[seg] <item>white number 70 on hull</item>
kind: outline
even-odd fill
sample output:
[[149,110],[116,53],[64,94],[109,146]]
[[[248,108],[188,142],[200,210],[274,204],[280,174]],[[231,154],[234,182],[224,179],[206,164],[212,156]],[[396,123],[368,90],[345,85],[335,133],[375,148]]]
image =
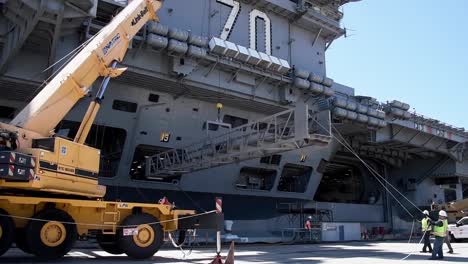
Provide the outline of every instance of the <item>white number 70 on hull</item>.
[[[271,22],[269,18],[265,13],[260,11],[254,8],[249,15],[249,41],[251,49],[257,50],[257,29],[256,22],[257,18],[264,20],[265,28],[264,26],[265,36],[265,53],[271,56]],[[232,9],[221,32],[220,38],[224,40],[228,39],[232,31],[234,23],[240,12],[240,4],[238,1],[230,0],[217,0],[217,2],[221,3],[227,6],[232,7]]]

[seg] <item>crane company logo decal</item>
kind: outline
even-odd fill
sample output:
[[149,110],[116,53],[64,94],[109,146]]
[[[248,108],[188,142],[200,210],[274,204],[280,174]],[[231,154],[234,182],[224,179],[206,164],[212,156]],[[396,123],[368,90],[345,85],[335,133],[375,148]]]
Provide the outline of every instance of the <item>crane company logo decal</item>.
[[67,147],[66,146],[62,146],[60,149],[60,151],[61,155],[65,156],[67,153]]
[[118,208],[129,208],[129,207],[128,203],[118,203]]
[[137,14],[133,19],[131,22],[131,26],[135,26],[144,16],[145,15],[148,13],[148,8],[146,7],[143,9],[138,13]]
[[117,33],[102,49],[103,54],[106,55],[115,45],[121,38],[119,33]]
[[61,171],[66,173],[70,173],[74,174],[75,173],[75,169],[71,168],[64,167],[62,166],[58,166],[58,171]]

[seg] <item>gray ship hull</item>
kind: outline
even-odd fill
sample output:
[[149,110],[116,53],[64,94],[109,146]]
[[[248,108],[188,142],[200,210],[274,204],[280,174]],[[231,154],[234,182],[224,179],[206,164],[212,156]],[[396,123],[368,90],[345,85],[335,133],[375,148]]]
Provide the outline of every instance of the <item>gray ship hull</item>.
[[[112,80],[86,143],[102,150],[100,182],[108,187],[107,199],[145,202],[156,202],[165,195],[180,208],[202,211],[214,209],[214,197],[223,197],[226,219],[234,220],[234,233],[256,240],[272,241],[271,237],[278,238],[284,228],[302,227],[305,216],[316,214],[320,221],[357,222],[368,228],[382,226],[396,230],[411,228],[411,219],[419,216],[418,208],[428,208],[430,204],[465,198],[468,181],[467,133],[462,129],[408,111],[409,105],[398,101],[380,102],[371,97],[355,95],[354,89],[335,82],[327,76],[325,61],[326,49],[345,32],[340,26],[342,15],[338,8],[350,1],[282,1],[174,0],[165,2],[159,13],[160,23],[148,25],[135,37],[122,65],[129,68],[123,75]],[[0,38],[2,57],[0,64],[0,121],[8,122],[38,93],[41,84],[67,60],[60,60],[100,30],[125,5],[127,1],[89,0],[72,7],[55,1],[45,1],[43,6],[28,0],[8,0],[1,3],[0,31],[9,33]],[[292,109],[301,104],[307,105],[311,117],[307,122],[327,127],[328,136],[336,137],[326,144],[316,144],[274,153],[262,144],[254,144],[258,149],[255,158],[232,159],[228,164],[211,165],[202,170],[192,169],[174,174],[148,175],[148,159],[170,150],[183,152],[195,142],[208,142],[215,137],[283,111]],[[73,137],[96,88],[92,93],[73,108],[56,130],[58,136]],[[338,142],[347,141],[355,154]],[[362,161],[383,177],[374,176]],[[217,102],[224,106],[218,114]]]

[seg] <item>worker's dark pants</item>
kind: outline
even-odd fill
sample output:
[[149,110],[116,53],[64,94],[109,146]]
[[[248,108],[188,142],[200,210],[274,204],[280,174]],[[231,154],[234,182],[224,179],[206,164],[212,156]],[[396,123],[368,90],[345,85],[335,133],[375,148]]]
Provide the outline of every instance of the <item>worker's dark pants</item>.
[[453,252],[453,249],[451,245],[451,239],[449,233],[445,238],[444,242],[446,243],[448,247],[450,252]]
[[445,257],[443,255],[442,247],[444,242],[444,237],[435,236],[435,239],[432,254],[432,258],[441,258]]
[[426,248],[428,248],[429,252],[432,252],[432,247],[430,241],[430,231],[426,231],[424,234],[424,238],[423,236],[424,241],[424,245],[422,251],[425,252],[426,252]]

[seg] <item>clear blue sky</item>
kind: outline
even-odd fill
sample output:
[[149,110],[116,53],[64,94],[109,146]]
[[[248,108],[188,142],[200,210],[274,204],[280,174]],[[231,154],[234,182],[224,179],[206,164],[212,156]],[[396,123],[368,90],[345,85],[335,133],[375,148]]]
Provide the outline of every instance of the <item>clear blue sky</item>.
[[365,0],[345,5],[342,25],[355,31],[348,31],[349,37],[336,40],[327,51],[327,74],[337,82],[355,88],[357,95],[369,95],[383,102],[395,99],[409,103],[417,112],[456,126],[468,128],[468,0]]

